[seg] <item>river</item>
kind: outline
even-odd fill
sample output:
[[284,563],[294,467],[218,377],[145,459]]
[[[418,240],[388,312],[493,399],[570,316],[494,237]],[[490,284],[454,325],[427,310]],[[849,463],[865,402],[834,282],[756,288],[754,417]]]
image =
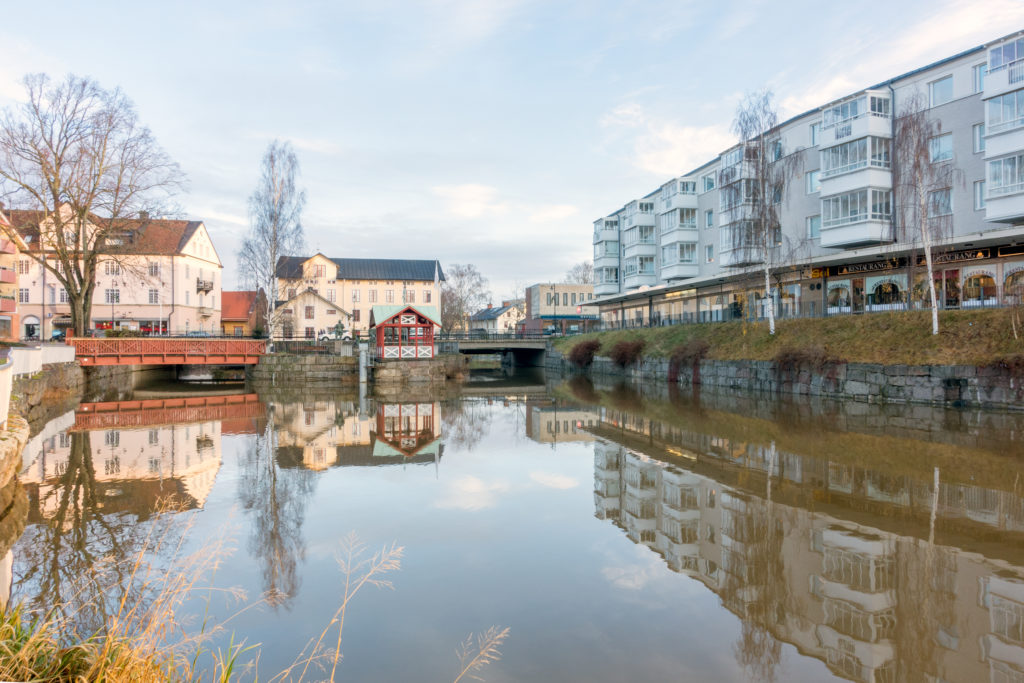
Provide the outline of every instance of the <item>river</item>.
[[[661,386],[637,387],[527,374],[508,378],[482,372],[457,396],[408,395],[389,401],[338,395],[263,395],[218,391],[189,397],[152,388],[129,401],[90,403],[44,426],[25,452],[22,477],[31,501],[28,528],[11,553],[11,598],[39,608],[61,605],[84,630],[97,627],[122,599],[140,604],[152,599],[139,577],[173,576],[187,555],[199,580],[177,614],[187,632],[223,622],[210,643],[259,645],[242,656],[242,677],[266,679],[292,664],[331,620],[346,593],[338,555],[353,534],[368,552],[400,545],[401,569],[376,576],[391,586],[364,585],[346,607],[339,679],[354,681],[451,681],[460,670],[455,650],[466,637],[494,626],[510,628],[499,659],[479,672],[487,681],[1024,681],[1024,414],[774,399],[729,393],[679,394]],[[218,557],[216,573],[201,574],[203,562]]]

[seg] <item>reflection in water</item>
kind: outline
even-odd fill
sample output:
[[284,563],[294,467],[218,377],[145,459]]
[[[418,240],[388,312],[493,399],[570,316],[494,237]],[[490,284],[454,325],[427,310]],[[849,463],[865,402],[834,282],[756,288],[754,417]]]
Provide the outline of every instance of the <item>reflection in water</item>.
[[[724,606],[742,619],[741,635],[733,650],[737,660],[754,680],[775,679],[783,641],[825,662],[835,674],[855,681],[1024,680],[1024,568],[1019,566],[1024,516],[1024,500],[1013,477],[1020,463],[979,458],[978,464],[1003,470],[1005,490],[941,481],[940,469],[896,476],[858,466],[858,449],[873,437],[845,434],[840,448],[825,457],[815,445],[814,455],[783,450],[755,430],[752,418],[706,411],[702,406],[647,402],[621,388],[598,397],[607,407],[596,409],[594,484],[595,515],[619,526],[630,539],[657,552],[672,570],[694,578],[719,595]],[[936,527],[952,540],[989,539],[1014,557],[1015,565],[935,542]]]

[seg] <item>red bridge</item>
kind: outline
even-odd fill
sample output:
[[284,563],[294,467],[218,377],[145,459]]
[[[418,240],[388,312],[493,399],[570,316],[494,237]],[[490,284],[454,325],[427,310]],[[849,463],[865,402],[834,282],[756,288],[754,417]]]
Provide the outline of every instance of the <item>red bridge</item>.
[[236,365],[257,364],[261,355],[266,353],[266,340],[222,338],[171,338],[149,337],[96,338],[74,337],[66,341],[76,348],[76,356],[82,366],[125,365]]
[[74,430],[90,430],[116,428],[137,428],[162,425],[214,421],[230,421],[230,428],[225,428],[225,433],[248,433],[258,431],[258,425],[252,427],[249,423],[265,420],[267,410],[256,394],[236,394],[230,395],[136,400],[113,402],[82,403],[76,411]]

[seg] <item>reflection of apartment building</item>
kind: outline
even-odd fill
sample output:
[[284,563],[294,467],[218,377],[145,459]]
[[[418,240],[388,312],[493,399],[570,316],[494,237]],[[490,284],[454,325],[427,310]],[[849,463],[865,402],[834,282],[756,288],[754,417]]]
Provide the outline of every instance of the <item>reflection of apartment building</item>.
[[[126,224],[123,234],[111,248],[113,256],[99,260],[89,327],[98,329],[123,328],[146,331],[168,331],[175,333],[198,331],[216,332],[220,330],[220,298],[222,265],[205,226],[201,221],[164,220],[147,218]],[[70,308],[65,290],[51,271],[26,255],[19,260],[19,309],[22,335],[48,339],[53,330],[70,326]],[[53,260],[52,250],[39,242],[39,221],[46,219],[33,211],[10,211],[10,219],[36,256]]]
[[[159,498],[177,493],[188,504],[203,507],[221,465],[221,429],[219,420],[189,424],[157,425],[148,428],[112,429],[89,431],[64,430],[32,442],[34,452],[23,453],[24,468],[20,475],[21,482],[37,488],[39,511],[44,517],[50,516],[60,503],[64,479],[71,468],[82,468],[82,481],[94,476],[96,485],[103,488],[103,496],[112,505],[124,502],[126,509],[143,515],[154,509]],[[83,462],[77,449],[82,449],[90,461]]]
[[[319,253],[311,257],[283,257],[278,264],[278,297],[288,301],[304,290],[311,290],[327,301],[351,313],[351,330],[364,335],[369,328],[369,311],[375,305],[419,304],[441,306],[441,283],[445,279],[439,261],[433,260],[365,259],[329,258]],[[306,327],[296,324],[296,329]]]
[[544,404],[526,401],[526,421],[525,428],[527,437],[540,443],[587,442],[593,441],[593,437],[589,430],[600,422],[599,414],[594,409],[583,409]]
[[[594,463],[595,516],[613,521],[632,540],[660,554],[671,569],[697,579],[719,595],[727,608],[777,638],[826,663],[833,673],[850,680],[877,683],[906,680],[910,671],[933,680],[971,680],[1016,681],[1024,679],[1024,568],[899,533],[865,525],[866,496],[877,494],[877,484],[866,484],[861,474],[851,478],[844,468],[814,468],[811,458],[778,453],[773,447],[691,433],[683,439],[677,428],[647,420],[635,433],[645,436],[632,447],[601,438],[595,442]],[[786,502],[769,500],[768,472],[775,476],[777,489],[803,487],[821,492],[835,485],[838,496],[858,497],[856,522]],[[1005,533],[1002,544],[1015,548],[1020,537],[1004,524],[1009,510],[1024,511],[1024,501],[1018,496],[1000,500],[1004,517],[990,526],[994,533]],[[614,424],[623,444],[631,443],[629,424],[637,426],[642,420],[607,411],[606,424]],[[932,496],[937,513],[959,518],[961,510],[945,506]],[[891,501],[910,500],[890,489],[881,496]],[[684,439],[697,447],[680,446]],[[884,515],[879,524],[892,525]]]

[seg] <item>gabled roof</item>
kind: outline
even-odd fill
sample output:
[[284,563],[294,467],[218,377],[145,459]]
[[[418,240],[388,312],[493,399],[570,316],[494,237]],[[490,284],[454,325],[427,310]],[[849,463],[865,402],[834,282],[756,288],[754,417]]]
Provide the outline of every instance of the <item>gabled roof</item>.
[[470,319],[472,321],[480,321],[497,319],[506,312],[515,309],[515,306],[510,305],[506,306],[487,308],[483,309],[472,315]]
[[409,309],[428,319],[435,325],[440,326],[440,317],[439,312],[436,306],[418,306],[406,304],[399,304],[397,305],[376,305],[371,308],[370,327],[372,328],[377,324],[392,318],[403,311]]
[[[436,260],[383,259],[329,258],[338,268],[337,279],[360,280],[401,280],[434,281],[436,273],[439,282],[445,279],[440,263]],[[280,257],[277,267],[277,277],[285,279],[298,279],[303,277],[302,265],[312,257],[293,257]]]
[[[171,255],[180,253],[197,230],[204,224],[200,221],[173,220],[167,219],[137,219],[133,220],[118,221],[127,238],[125,243],[117,246],[117,251],[136,254]],[[47,217],[47,212],[28,210],[12,210],[8,212],[11,224],[18,231],[33,250],[37,250],[39,243],[39,223]],[[94,222],[100,223],[104,219],[94,218]]]
[[221,310],[221,318],[226,321],[247,320],[255,303],[258,293],[257,291],[222,291]]
[[332,302],[311,289],[304,289],[292,297],[286,300],[280,300],[276,302],[275,308],[280,308],[300,299],[307,296],[311,296],[321,301],[331,307],[336,308],[345,316],[352,315],[335,302]]

